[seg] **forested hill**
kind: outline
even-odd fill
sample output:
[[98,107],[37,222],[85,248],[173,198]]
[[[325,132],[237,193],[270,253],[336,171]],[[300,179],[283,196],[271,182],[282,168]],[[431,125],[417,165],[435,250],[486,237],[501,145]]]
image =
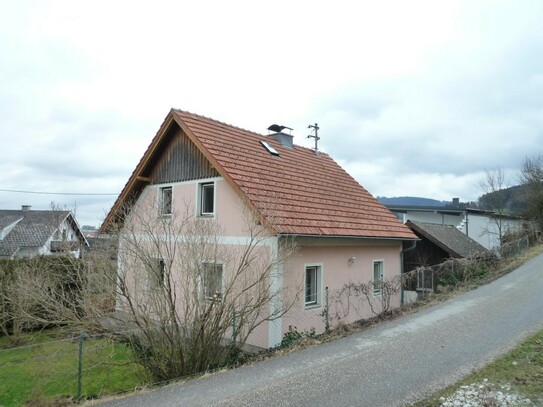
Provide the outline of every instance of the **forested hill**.
[[450,202],[441,201],[433,199],[428,198],[416,197],[405,196],[403,197],[394,197],[390,198],[386,197],[377,197],[378,200],[385,205],[395,205],[418,206],[444,206]]
[[504,189],[498,192],[489,193],[482,195],[479,199],[479,205],[480,209],[497,210],[502,206],[505,211],[505,213],[515,215],[520,215],[524,213],[527,207],[525,197],[524,186],[519,185]]

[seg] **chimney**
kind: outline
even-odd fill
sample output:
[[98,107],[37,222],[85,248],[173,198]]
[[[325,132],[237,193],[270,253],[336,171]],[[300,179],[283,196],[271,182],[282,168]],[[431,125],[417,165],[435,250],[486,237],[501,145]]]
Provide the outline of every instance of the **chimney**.
[[294,129],[281,125],[273,124],[268,127],[268,130],[273,132],[267,136],[270,137],[278,141],[284,146],[288,148],[293,148],[293,136],[282,131],[286,129],[291,131]]
[[29,212],[31,209],[31,205],[22,205],[22,212]]
[[457,207],[461,206],[459,204],[459,198],[452,198],[452,203],[453,207]]

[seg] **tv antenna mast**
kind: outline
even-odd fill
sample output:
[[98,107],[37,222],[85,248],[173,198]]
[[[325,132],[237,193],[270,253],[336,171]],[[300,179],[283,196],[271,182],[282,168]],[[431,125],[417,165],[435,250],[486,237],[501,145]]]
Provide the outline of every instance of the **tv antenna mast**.
[[315,125],[310,124],[309,126],[308,124],[308,128],[312,129],[313,134],[308,135],[307,138],[314,138],[315,140],[315,154],[318,155],[319,155],[318,146],[318,142],[320,139],[320,137],[318,137],[318,133],[319,127],[317,123],[313,124]]

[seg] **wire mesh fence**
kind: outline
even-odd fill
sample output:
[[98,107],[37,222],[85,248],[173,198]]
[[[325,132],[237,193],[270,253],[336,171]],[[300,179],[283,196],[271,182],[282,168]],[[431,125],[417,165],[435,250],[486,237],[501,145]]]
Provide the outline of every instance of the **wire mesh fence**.
[[[92,398],[133,388],[144,383],[144,372],[135,364],[130,350],[127,345],[111,335],[99,335],[91,336],[80,334],[62,334],[57,330],[46,330],[27,334],[18,340],[29,343],[25,345],[14,347],[7,344],[6,338],[0,338],[0,378],[0,406],[14,406],[21,405],[30,400],[39,405],[41,400],[52,398],[60,398],[77,401],[83,398]],[[63,339],[57,339],[61,334]]]
[[459,285],[471,283],[488,277],[493,271],[501,260],[509,259],[520,255],[530,247],[536,240],[527,235],[503,244],[484,254],[478,254],[468,258],[450,259],[436,265],[419,267],[404,276],[403,288],[406,290],[412,290],[417,292],[419,296],[425,297],[430,293],[437,291],[447,291],[453,289]]

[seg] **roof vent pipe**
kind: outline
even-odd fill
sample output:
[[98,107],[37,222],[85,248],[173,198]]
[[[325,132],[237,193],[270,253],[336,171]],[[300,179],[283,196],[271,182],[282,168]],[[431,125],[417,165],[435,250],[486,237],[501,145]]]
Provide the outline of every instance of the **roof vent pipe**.
[[[268,127],[268,130],[274,132],[267,136],[270,137],[278,141],[284,146],[288,148],[293,148],[293,135],[290,133],[293,129],[289,127],[281,125],[273,124]],[[289,132],[289,135],[283,131],[288,128]]]

